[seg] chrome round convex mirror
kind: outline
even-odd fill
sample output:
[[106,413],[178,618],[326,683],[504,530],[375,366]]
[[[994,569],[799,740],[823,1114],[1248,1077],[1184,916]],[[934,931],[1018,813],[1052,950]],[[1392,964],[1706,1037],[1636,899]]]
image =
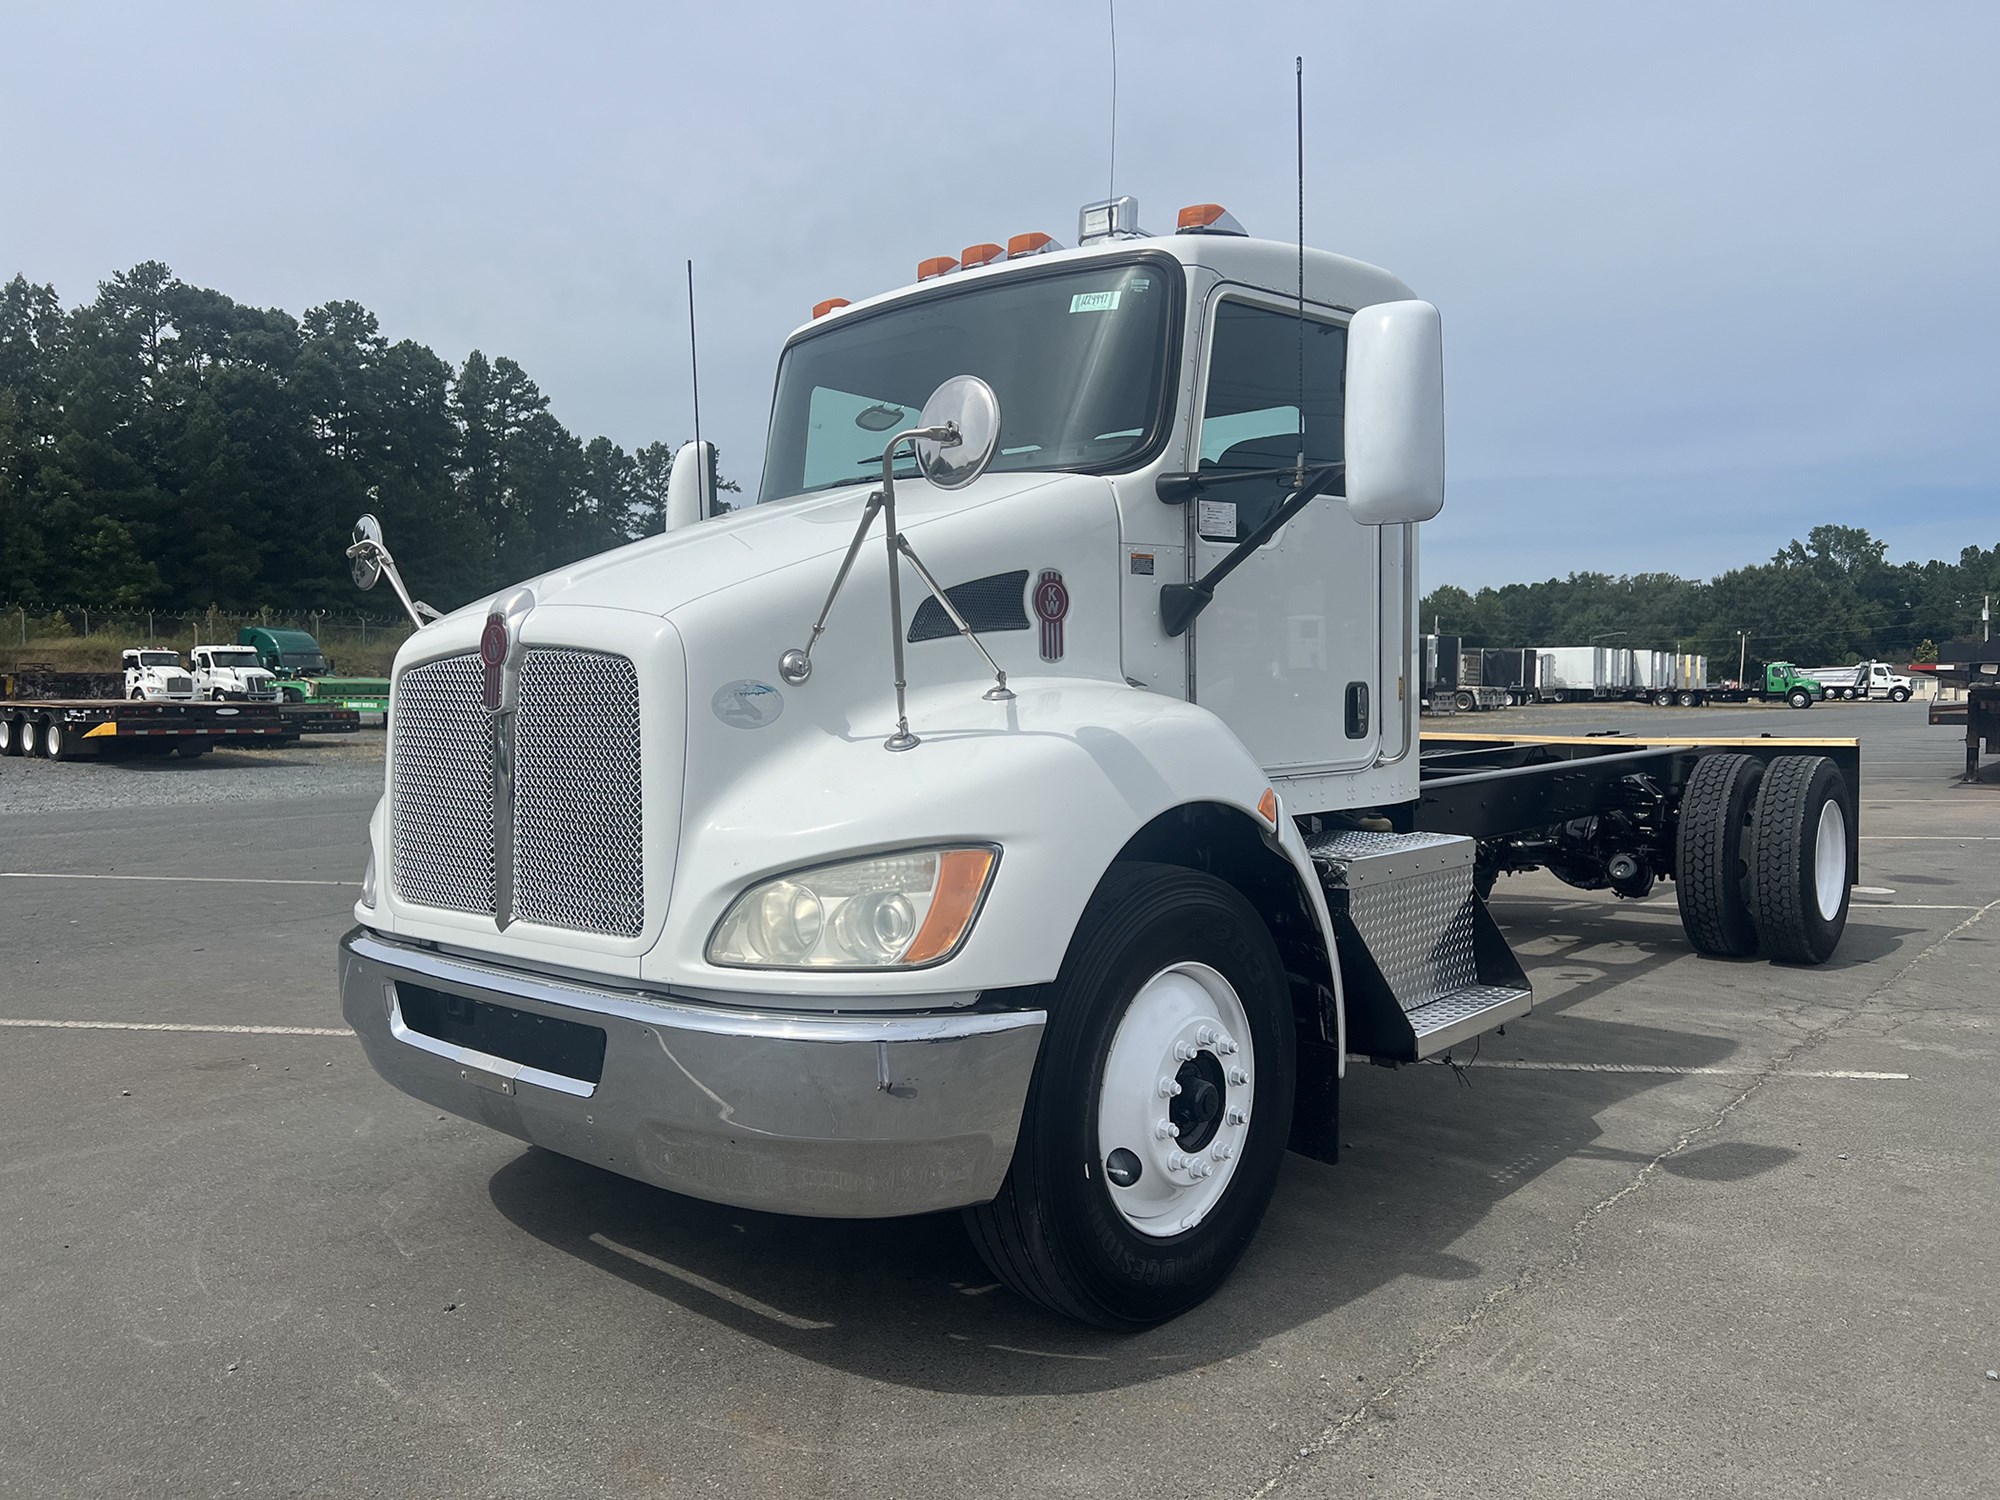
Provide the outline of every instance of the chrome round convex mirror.
[[915,439],[915,446],[920,470],[930,483],[945,490],[956,490],[971,484],[985,472],[996,453],[1000,430],[1000,414],[997,396],[988,384],[974,375],[959,375],[946,380],[929,397],[918,420],[922,428],[953,427],[957,440]]
[[382,575],[382,545],[383,533],[379,521],[371,514],[364,514],[355,523],[352,535],[353,543],[348,550],[352,580],[358,588],[365,591],[373,588]]

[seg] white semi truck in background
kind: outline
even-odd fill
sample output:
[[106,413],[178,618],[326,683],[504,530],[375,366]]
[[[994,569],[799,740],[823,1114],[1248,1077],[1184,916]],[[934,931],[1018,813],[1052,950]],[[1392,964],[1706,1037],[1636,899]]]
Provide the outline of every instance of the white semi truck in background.
[[145,648],[123,650],[121,657],[125,695],[128,699],[150,701],[192,701],[195,691],[194,678],[184,665],[178,651],[171,649]]
[[758,505],[711,518],[700,449],[674,464],[669,533],[560,569],[440,617],[413,602],[371,517],[348,552],[360,585],[388,575],[418,627],[395,662],[386,771],[355,928],[340,943],[343,1010],[383,1077],[434,1106],[681,1194],[785,1214],[887,1217],[958,1208],[997,1277],[1056,1312],[1113,1330],[1155,1325],[1206,1298],[1242,1254],[1272,1197],[1286,1146],[1332,1161],[1346,1061],[1417,1062],[1525,1014],[1532,994],[1480,894],[1500,872],[1545,867],[1576,886],[1638,896],[1671,874],[1690,941],[1704,952],[1818,963],[1840,939],[1855,871],[1859,758],[1853,742],[1418,739],[1418,527],[1444,503],[1439,314],[1382,269],[1246,234],[1215,204],[1190,206],[1174,234],[1143,234],[1129,198],[1086,208],[1077,249],[1033,233],[923,263],[917,283],[853,304],[832,298],[783,347]]
[[1806,669],[1807,674],[1822,684],[1828,699],[1848,700],[1882,698],[1898,703],[1909,701],[1914,691],[1913,678],[1895,673],[1890,664],[1879,661],[1867,661],[1855,666],[1843,667],[1821,667]]

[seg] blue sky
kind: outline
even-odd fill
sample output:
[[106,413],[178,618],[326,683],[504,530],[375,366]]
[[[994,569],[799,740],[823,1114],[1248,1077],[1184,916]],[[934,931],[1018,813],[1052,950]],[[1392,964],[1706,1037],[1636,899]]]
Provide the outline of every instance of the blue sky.
[[[1452,481],[1446,514],[1426,528],[1426,582],[1474,586],[1589,569],[1707,574],[1765,556],[1821,520],[1870,527],[1900,560],[2000,542],[2000,292],[2000,6],[1932,3],[1126,4],[1120,6],[1117,183],[1161,227],[1183,202],[1222,201],[1254,232],[1289,237],[1294,221],[1290,59],[1307,56],[1307,233],[1314,243],[1386,265],[1444,309]],[[919,258],[1036,227],[1073,241],[1077,204],[1103,194],[1108,166],[1108,42],[1102,5],[320,5],[38,6],[8,2],[0,17],[12,62],[0,120],[13,149],[0,214],[0,265],[84,301],[101,278],[148,257],[244,301],[293,310],[347,296],[455,362],[474,346],[520,359],[573,430],[632,444],[689,434],[683,261],[696,262],[705,433],[723,444],[726,469],[754,483],[778,344],[822,296],[862,296],[911,280]]]

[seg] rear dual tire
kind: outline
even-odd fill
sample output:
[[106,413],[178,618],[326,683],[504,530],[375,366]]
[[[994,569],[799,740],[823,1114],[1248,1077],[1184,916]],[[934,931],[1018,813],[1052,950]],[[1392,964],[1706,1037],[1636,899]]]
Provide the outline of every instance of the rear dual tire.
[[1820,964],[1832,955],[1844,931],[1854,870],[1849,835],[1854,811],[1845,779],[1830,759],[1814,756],[1780,756],[1766,766],[1748,755],[1716,754],[1698,759],[1684,789],[1676,838],[1676,890],[1684,931],[1695,950],[1718,957],[1750,957],[1760,952],[1777,962]]
[[1761,947],[1766,956],[1780,962],[1816,965],[1831,957],[1844,931],[1853,876],[1849,832],[1852,810],[1844,778],[1831,761],[1823,757],[1789,756],[1774,759],[1765,776],[1757,801],[1755,850],[1750,889]]
[[995,1200],[964,1212],[971,1237],[995,1275],[1018,1293],[1058,1313],[1107,1330],[1137,1332],[1199,1305],[1224,1280],[1251,1241],[1275,1188],[1290,1129],[1296,1043],[1282,961],[1263,921],[1235,889],[1207,874],[1172,865],[1115,865],[1088,907],[1048,998],[1049,1020],[1010,1172]]

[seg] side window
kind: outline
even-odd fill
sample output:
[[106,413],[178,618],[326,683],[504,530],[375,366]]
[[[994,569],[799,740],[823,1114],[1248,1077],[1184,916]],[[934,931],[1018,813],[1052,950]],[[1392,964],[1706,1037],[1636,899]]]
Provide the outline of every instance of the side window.
[[[1339,461],[1343,454],[1345,327],[1307,318],[1303,338],[1303,421],[1301,417],[1301,341],[1298,315],[1231,299],[1219,302],[1211,327],[1208,377],[1200,437],[1199,468],[1203,473],[1295,467],[1302,434],[1307,465]],[[1197,529],[1205,540],[1234,542],[1267,519],[1294,490],[1288,478],[1217,485],[1197,504]]]

